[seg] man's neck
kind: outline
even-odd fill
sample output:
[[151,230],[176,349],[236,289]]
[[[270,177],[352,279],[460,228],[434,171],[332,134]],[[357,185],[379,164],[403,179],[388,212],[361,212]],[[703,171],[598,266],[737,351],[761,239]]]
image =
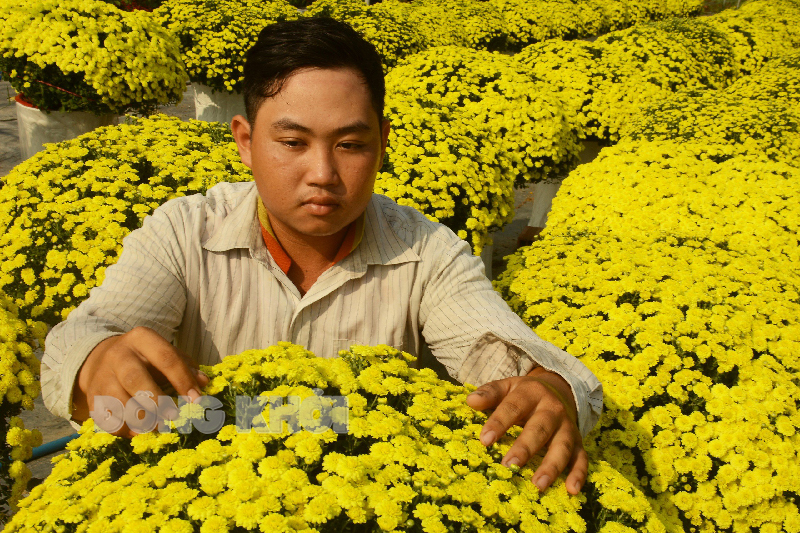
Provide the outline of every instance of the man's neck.
[[292,261],[299,264],[310,263],[333,262],[347,234],[348,226],[346,226],[336,233],[328,236],[316,236],[298,235],[270,217],[270,223],[276,238]]
[[315,237],[317,236],[297,235],[270,216],[270,223],[276,239],[292,261],[292,263],[287,275],[303,296],[307,292],[320,275],[332,266],[348,232],[348,225],[333,235]]

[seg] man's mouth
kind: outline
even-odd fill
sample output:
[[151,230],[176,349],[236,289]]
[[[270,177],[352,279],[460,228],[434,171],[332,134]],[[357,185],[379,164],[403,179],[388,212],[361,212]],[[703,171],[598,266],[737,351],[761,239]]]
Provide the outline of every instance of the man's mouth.
[[302,206],[310,213],[314,215],[327,215],[338,209],[339,205],[335,199],[325,196],[314,196],[303,202]]

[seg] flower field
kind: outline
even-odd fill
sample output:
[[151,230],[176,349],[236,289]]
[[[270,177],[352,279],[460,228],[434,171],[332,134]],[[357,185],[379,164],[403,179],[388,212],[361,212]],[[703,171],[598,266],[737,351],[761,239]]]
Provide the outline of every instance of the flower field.
[[[128,441],[95,431],[89,421],[45,481],[22,499],[30,474],[23,463],[42,439],[15,416],[39,394],[37,350],[48,331],[81,303],[120,255],[124,237],[158,206],[174,197],[204,192],[218,182],[251,180],[225,124],[142,116],[51,146],[13,169],[0,183],[0,371],[0,497],[12,507],[6,531],[339,531],[655,533],[667,532],[800,533],[800,206],[800,0],[756,0],[700,18],[701,0],[507,0],[434,2],[387,0],[369,7],[356,0],[318,0],[303,12],[284,1],[166,0],[154,11],[125,12],[98,0],[0,0],[0,72],[41,107],[77,108],[84,98],[98,111],[140,109],[174,100],[188,80],[233,93],[240,88],[244,53],[264,26],[279,19],[328,16],[350,22],[380,52],[387,75],[386,116],[392,123],[388,152],[375,190],[446,224],[478,252],[513,218],[515,186],[564,178],[541,238],[513,254],[494,288],[539,336],[579,358],[602,381],[606,395],[602,420],[583,442],[590,456],[589,478],[580,496],[569,496],[562,478],[542,495],[530,481],[536,462],[514,471],[499,465],[511,436],[486,449],[476,439],[485,416],[464,405],[470,387],[439,381],[431,371],[410,369],[411,356],[386,347],[354,347],[329,360],[287,343],[241,354],[204,369],[212,379],[203,392],[220,399],[227,419],[219,432],[147,433]],[[234,425],[235,394],[313,397],[315,389],[349,398],[349,432],[238,433]],[[35,83],[46,72],[75,90],[67,97]],[[578,166],[582,140],[604,145],[597,160]],[[94,20],[119,28],[119,36],[98,38]],[[130,53],[149,43],[131,66]]]

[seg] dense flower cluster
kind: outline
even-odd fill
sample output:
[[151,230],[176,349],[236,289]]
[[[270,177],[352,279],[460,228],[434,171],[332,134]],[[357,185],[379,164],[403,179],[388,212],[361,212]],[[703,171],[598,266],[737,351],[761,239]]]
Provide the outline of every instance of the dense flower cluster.
[[796,111],[800,111],[800,51],[773,59],[768,62],[754,74],[740,78],[730,86],[726,88],[725,93],[735,97],[768,100],[781,99]]
[[480,254],[484,246],[490,244],[489,233],[513,219],[513,180],[502,172],[497,146],[487,138],[475,138],[471,135],[470,124],[442,110],[422,106],[413,102],[388,100],[386,108],[387,117],[393,122],[386,159],[376,181],[375,192],[386,195],[402,205],[412,206],[432,220],[445,224],[473,247],[474,253]]
[[[799,194],[800,114],[800,63],[796,52],[769,60],[759,71],[718,90],[668,93],[642,111],[629,113],[621,144],[603,150],[597,160],[570,173],[554,202],[543,240],[511,257],[508,270],[495,285],[510,304],[541,336],[581,358],[605,385],[605,410],[598,429],[586,440],[587,450],[623,473],[644,495],[671,531],[799,532],[800,412],[798,408],[800,364],[800,269],[800,211],[795,200]],[[587,45],[537,46],[525,61],[538,54],[559,67],[590,64],[591,55],[603,41]],[[561,82],[561,92],[574,108],[597,96],[597,82],[590,73],[572,84]],[[719,80],[746,72],[734,62],[717,61]],[[762,34],[792,33],[785,25],[792,12],[787,10],[775,29],[763,28]],[[592,127],[589,118],[578,113],[578,123]],[[550,71],[551,80],[563,75]]]
[[417,0],[410,4],[414,7],[409,14],[415,26],[419,27],[427,47],[446,46],[451,45],[496,51],[506,48],[506,26],[502,13],[490,2],[470,0],[454,0],[446,2],[431,2],[424,0]]
[[601,2],[592,1],[580,2],[549,1],[539,2],[531,2],[524,0],[492,0],[491,2],[504,16],[509,49],[518,50],[530,44],[553,38],[573,38],[581,36],[597,35],[603,26]]
[[[58,457],[51,475],[26,498],[5,531],[34,531],[44,527],[76,527],[86,531],[155,530],[171,532],[246,530],[316,532],[362,531],[473,532],[537,531],[586,532],[589,519],[595,531],[620,531],[621,524],[646,525],[648,531],[665,531],[659,517],[639,490],[608,462],[593,463],[587,486],[591,499],[569,496],[561,478],[542,495],[531,481],[536,459],[521,469],[498,464],[520,431],[518,427],[487,449],[477,439],[486,416],[467,407],[465,397],[473,388],[440,381],[431,369],[415,370],[407,364],[415,358],[387,346],[354,346],[333,358],[322,358],[287,342],[271,347],[227,357],[216,366],[204,368],[211,380],[203,392],[220,400],[227,420],[217,433],[175,431],[193,418],[191,406],[184,406],[170,433],[145,433],[129,441],[96,431],[92,420],[84,424],[81,437],[68,445],[72,453]],[[347,404],[330,408],[331,420],[317,429],[297,431],[283,420],[290,406],[244,409],[242,403],[234,413],[236,395],[296,397],[321,409],[332,396],[347,397]],[[243,422],[274,424],[276,432],[238,431]],[[346,422],[346,432],[335,433],[332,425]]]
[[724,87],[734,75],[733,54],[725,36],[707,23],[697,20],[670,19],[666,21],[643,24],[604,35],[592,43],[581,41],[551,41],[531,45],[515,56],[516,60],[527,68],[532,75],[552,85],[564,103],[565,112],[580,136],[594,136],[609,140],[618,140],[622,127],[645,105],[662,100],[678,89],[702,89]]
[[366,40],[375,46],[386,69],[393,67],[401,57],[418,51],[425,47],[423,35],[414,23],[413,9],[406,4],[390,0],[367,7],[362,0],[317,0],[303,13],[303,17],[328,17],[343,21],[349,24]]
[[460,0],[443,3],[434,3],[417,0],[411,3],[415,8],[410,14],[420,26],[429,46],[455,45],[495,51],[518,51],[526,45],[553,38],[566,39],[591,36],[604,32],[625,28],[645,21],[696,14],[703,5],[700,0],[649,0],[644,2],[640,0],[588,0],[577,2],[570,0],[552,0],[532,2],[525,0],[494,0],[490,1]]
[[0,291],[0,418],[6,418],[19,412],[19,409],[33,409],[33,402],[39,393],[39,362],[33,352],[35,342],[42,346],[46,330],[44,324],[33,322],[28,323],[19,319],[16,307],[8,296]]
[[251,172],[241,162],[228,127],[222,124],[188,121],[158,115],[148,119],[131,119],[127,124],[101,128],[76,139],[53,145],[16,167],[4,178],[0,194],[0,286],[20,309],[20,317],[41,320],[52,326],[63,319],[103,280],[106,267],[116,262],[121,251],[123,237],[141,225],[142,220],[158,206],[171,198],[205,191],[220,181],[252,180]]
[[707,19],[713,25],[725,34],[731,44],[739,74],[751,74],[761,67],[764,61],[793,52],[800,46],[800,4],[795,0],[754,0],[743,4],[740,9],[723,11]]
[[[755,0],[739,10],[726,11],[704,19],[674,19],[638,25],[626,30],[611,32],[590,43],[582,41],[548,41],[526,47],[514,57],[535,77],[552,85],[564,103],[565,113],[581,137],[595,136],[608,141],[617,141],[623,133],[622,129],[645,108],[669,99],[677,91],[703,91],[723,88],[770,57],[796,49],[800,42],[800,4],[790,0],[783,0],[773,3]],[[787,64],[776,68],[774,76],[790,76],[783,83],[792,83],[792,66]],[[779,20],[772,31],[771,17]],[[750,33],[743,28],[758,27]],[[753,80],[744,83],[760,83]]]
[[596,120],[600,127],[594,134],[605,139],[618,140],[621,126],[644,105],[661,100],[679,89],[706,89],[726,86],[733,74],[733,56],[726,37],[707,23],[697,20],[670,19],[666,21],[636,26],[630,29],[603,35],[592,44],[602,50],[596,66],[597,80],[592,99],[585,109],[590,120]]
[[[622,128],[623,137],[649,140],[664,139],[699,140],[722,146],[720,156],[724,157],[732,152],[762,152],[775,161],[791,160],[800,154],[800,115],[798,107],[781,98],[752,98],[743,95],[744,89],[731,94],[727,91],[712,91],[701,93],[678,93],[669,97],[664,101],[644,109]],[[769,90],[767,85],[758,85],[756,90],[760,92]]]
[[734,153],[761,152],[773,161],[793,161],[800,153],[800,53],[795,53],[771,61],[753,75],[743,77],[724,90],[700,92],[679,92],[664,101],[642,110],[623,129],[623,135],[633,139],[669,139],[704,142],[720,147],[721,152],[715,156],[718,160]]
[[512,306],[544,338],[582,359],[605,385],[606,409],[599,427],[586,442],[589,451],[624,473],[664,516],[679,511],[683,530],[766,531],[800,531],[799,504],[790,497],[800,491],[800,411],[797,406],[800,338],[800,274],[796,267],[800,259],[800,211],[793,200],[800,192],[798,167],[770,159],[759,150],[747,153],[709,142],[626,141],[604,150],[595,162],[580,167],[565,180],[549,216],[544,239],[514,256],[497,286]]
[[181,61],[177,39],[143,11],[125,12],[101,0],[0,0],[0,71],[27,100],[44,110],[76,111],[92,111],[98,113],[122,113],[126,110],[150,108],[158,104],[174,103],[181,100],[188,79]]
[[32,350],[37,342],[42,343],[45,331],[44,325],[33,323],[27,324],[17,317],[16,308],[7,296],[0,291],[0,436],[0,525],[4,520],[4,506],[8,505],[12,511],[16,508],[16,503],[32,474],[23,461],[30,457],[31,447],[41,444],[41,435],[38,431],[25,430],[24,425],[17,416],[22,409],[33,409],[33,402],[39,393],[39,362]]
[[643,22],[673,17],[685,17],[699,13],[703,4],[702,0],[551,0],[532,2],[528,0],[454,0],[446,2],[431,2],[423,0],[386,0],[367,7],[359,0],[316,0],[305,13],[312,16],[329,16],[349,23],[379,49],[387,65],[391,66],[402,56],[429,47],[453,45],[485,50],[515,52],[532,43],[554,38],[572,39],[624,28]]
[[7,520],[5,505],[13,512],[18,509],[17,505],[32,476],[31,471],[25,463],[32,455],[33,447],[42,445],[42,435],[40,431],[26,429],[21,418],[17,416],[13,416],[8,419],[3,418],[0,422],[0,434],[5,435],[4,440],[0,442],[0,456],[3,460],[0,464],[0,525]]
[[685,17],[700,14],[704,3],[696,0],[622,0],[611,2],[601,2],[599,8],[604,14],[604,24],[610,30],[622,29],[626,26],[638,24],[645,22],[676,17]]
[[531,44],[553,38],[565,39],[592,36],[608,31],[620,29],[643,22],[671,17],[683,17],[698,13],[704,3],[699,0],[650,0],[646,1],[634,0],[615,1],[599,0],[566,1],[562,0],[549,0],[532,2],[528,0],[491,0],[490,2],[503,16],[505,22],[506,46],[509,50],[516,51]]
[[555,177],[576,166],[579,149],[576,138],[562,115],[558,99],[549,90],[515,69],[515,63],[505,55],[451,46],[433,48],[409,57],[387,75],[387,116],[392,123],[387,160],[377,182],[377,190],[405,205],[410,205],[453,229],[470,242],[478,253],[488,237],[488,232],[503,226],[513,215],[513,185]]
[[559,176],[573,168],[577,163],[580,148],[576,139],[565,123],[558,98],[553,95],[546,84],[537,83],[517,69],[518,65],[506,55],[457,47],[436,47],[410,57],[387,75],[387,100],[415,102],[423,106],[446,110],[465,121],[469,121],[475,137],[486,136],[499,146],[502,167],[518,185]]
[[592,43],[581,40],[568,41],[554,39],[530,45],[512,57],[520,64],[520,69],[525,70],[535,79],[542,80],[555,90],[562,105],[562,110],[571,127],[581,139],[599,132],[599,123],[597,118],[590,118],[588,106],[591,102],[595,89],[601,78],[597,63],[602,56],[602,49]]
[[152,15],[178,37],[182,57],[191,80],[208,86],[214,89],[231,93],[240,91],[243,78],[244,56],[256,41],[260,31],[269,24],[299,17],[297,9],[284,0],[166,0]]

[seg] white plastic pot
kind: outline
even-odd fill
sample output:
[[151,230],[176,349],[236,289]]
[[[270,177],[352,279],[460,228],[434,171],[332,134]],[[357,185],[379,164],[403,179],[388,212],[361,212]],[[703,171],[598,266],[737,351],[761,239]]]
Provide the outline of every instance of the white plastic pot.
[[56,143],[75,138],[99,127],[114,124],[116,120],[116,115],[97,115],[90,112],[63,112],[55,111],[48,113],[43,112],[17,95],[15,98],[19,139],[22,158],[27,159],[43,149],[44,143]]
[[[540,182],[533,185],[533,206],[528,226],[543,228],[546,227],[547,217],[552,206],[552,202],[556,195],[561,185],[562,180],[555,180],[551,182]],[[597,141],[583,141],[584,146],[579,159],[581,164],[589,163],[597,157],[601,149]]]
[[527,226],[545,228],[547,217],[552,205],[552,201],[555,197],[561,185],[561,181],[555,181],[553,182],[542,182],[536,183],[532,186],[533,190],[533,203],[531,215]]
[[239,93],[235,93],[231,94],[226,92],[217,91],[207,86],[193,82],[196,119],[207,121],[215,121],[230,124],[232,119],[236,115],[245,115],[245,109],[243,96]]
[[493,248],[493,244],[491,245],[487,245],[483,247],[482,251],[480,256],[484,264],[485,270],[485,274],[487,278],[492,279],[492,266]]

